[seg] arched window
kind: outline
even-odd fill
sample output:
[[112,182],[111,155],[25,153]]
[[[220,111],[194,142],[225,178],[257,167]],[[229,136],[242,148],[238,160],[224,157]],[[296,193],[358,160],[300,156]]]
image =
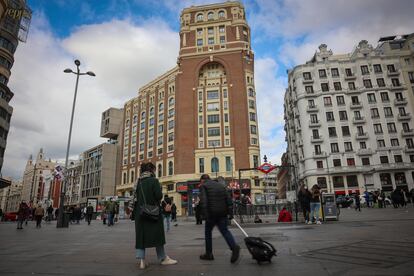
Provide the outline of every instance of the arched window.
[[125,171],[123,174],[123,184],[126,184],[127,179],[127,175]]
[[150,116],[153,116],[154,114],[154,107],[151,107],[150,110]]
[[162,166],[160,163],[158,166],[158,176],[159,178],[162,177]]
[[219,172],[219,162],[218,158],[215,157],[211,159],[211,171],[212,173],[217,172]]
[[169,161],[168,166],[168,174],[169,176],[173,175],[173,170],[174,172],[173,167],[173,162],[171,161]]
[[141,120],[145,119],[146,115],[145,111],[144,113],[143,111],[141,114]]
[[134,181],[135,175],[134,171],[131,171],[131,180],[132,184]]
[[219,11],[218,15],[220,19],[221,18],[224,18],[225,16],[225,12],[223,11]]
[[160,103],[159,106],[159,111],[162,112],[164,108],[164,104],[162,103]]
[[208,20],[212,20],[214,16],[213,12],[209,12],[208,15]]
[[134,115],[133,119],[133,123],[136,124],[137,122],[138,116],[136,115]]
[[198,14],[197,17],[197,21],[202,21],[203,19],[203,14]]
[[130,123],[130,121],[128,118],[125,123],[125,128],[128,128]]
[[169,107],[173,106],[175,102],[174,99],[174,97],[171,97],[169,100]]

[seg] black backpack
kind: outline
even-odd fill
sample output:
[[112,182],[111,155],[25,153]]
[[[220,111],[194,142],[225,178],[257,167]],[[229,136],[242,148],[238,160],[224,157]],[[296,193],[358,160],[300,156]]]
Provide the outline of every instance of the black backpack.
[[258,263],[259,264],[262,262],[271,262],[272,257],[277,255],[276,254],[276,250],[273,246],[273,245],[269,243],[258,237],[247,237],[246,236],[245,241],[246,246],[251,254],[253,259],[255,259]]

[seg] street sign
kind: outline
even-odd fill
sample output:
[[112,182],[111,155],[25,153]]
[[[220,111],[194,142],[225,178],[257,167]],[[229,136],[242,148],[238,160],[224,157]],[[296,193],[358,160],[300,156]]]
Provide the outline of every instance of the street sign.
[[266,162],[264,163],[260,166],[257,169],[262,172],[266,174],[267,174],[276,168],[276,166],[274,166]]

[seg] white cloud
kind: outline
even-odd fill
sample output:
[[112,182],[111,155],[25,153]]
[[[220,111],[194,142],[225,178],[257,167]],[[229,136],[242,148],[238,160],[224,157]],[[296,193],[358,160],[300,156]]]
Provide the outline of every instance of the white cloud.
[[73,60],[77,58],[82,62],[81,71],[95,71],[96,77],[81,76],[79,86],[71,148],[71,155],[76,155],[87,149],[104,141],[99,136],[101,112],[112,106],[122,107],[125,100],[136,96],[139,87],[175,66],[178,49],[178,34],[161,21],[154,19],[142,22],[138,25],[129,20],[115,20],[98,24],[80,26],[68,37],[63,40],[54,37],[47,22],[41,14],[35,14],[27,43],[19,45],[15,55],[15,60],[9,85],[15,94],[11,104],[14,108],[2,174],[18,178],[22,176],[26,160],[30,154],[36,155],[39,149],[43,147],[47,157],[54,159],[63,159],[65,155],[69,123],[75,83],[75,75],[63,74],[63,68],[74,68]]

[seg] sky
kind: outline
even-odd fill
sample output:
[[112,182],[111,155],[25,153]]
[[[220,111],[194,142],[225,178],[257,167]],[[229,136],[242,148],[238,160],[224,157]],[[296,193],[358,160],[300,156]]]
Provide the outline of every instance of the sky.
[[[175,66],[179,44],[179,16],[182,9],[193,5],[210,4],[216,1],[191,0],[27,0],[33,14],[27,42],[18,46],[9,86],[15,95],[10,103],[14,108],[4,160],[2,174],[17,179],[22,177],[26,161],[31,153],[35,157],[40,148],[44,148],[45,156],[54,160],[64,160],[76,75],[62,73],[65,68],[75,68],[73,60],[80,59],[82,71],[93,71],[97,77],[82,76],[80,80],[73,129],[70,155],[74,160],[82,152],[106,140],[99,137],[101,113],[109,107],[122,107],[126,101],[136,96],[140,87]],[[247,15],[247,20],[251,28],[252,48],[255,53],[255,79],[261,151],[262,156],[266,154],[273,164],[280,164],[280,157],[286,149],[283,114],[283,99],[287,83],[287,70],[310,59],[320,44],[325,43],[335,54],[348,53],[364,38],[375,47],[380,36],[414,33],[414,1],[406,0],[387,1],[383,0],[243,0]]]

